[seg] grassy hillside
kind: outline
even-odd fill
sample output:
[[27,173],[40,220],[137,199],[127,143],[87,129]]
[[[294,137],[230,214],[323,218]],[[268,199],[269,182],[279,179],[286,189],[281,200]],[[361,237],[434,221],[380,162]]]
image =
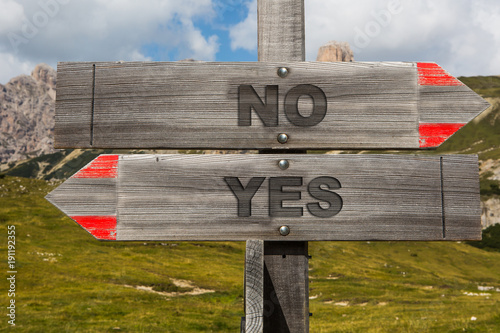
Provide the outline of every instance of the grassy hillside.
[[493,97],[500,98],[500,76],[477,76],[475,77],[459,77],[460,80],[470,88],[485,98],[489,98]]
[[[102,243],[97,241],[46,201],[43,197],[57,185],[43,181],[8,176],[0,180],[0,217],[1,251],[6,259],[7,226],[15,224],[17,233],[17,248],[18,292],[16,299],[18,306],[17,330],[24,332],[102,332],[119,327],[122,332],[157,332],[236,331],[243,308],[242,269],[244,254],[244,245],[240,243],[212,244],[178,243],[174,244],[158,243]],[[198,287],[217,291],[197,296],[182,296],[168,297],[150,292],[138,290],[126,286],[148,286],[159,292],[187,292],[194,288],[179,287],[172,283],[174,279],[191,281]],[[6,279],[0,279],[0,304],[8,304],[7,293],[8,288]],[[1,320],[0,330],[7,327],[7,320]],[[7,270],[4,258],[3,271]]]
[[[58,153],[29,160],[12,167],[0,177],[0,236],[0,250],[3,254],[3,272],[7,276],[7,231],[9,226],[16,226],[16,307],[16,327],[18,332],[238,332],[243,309],[243,272],[245,244],[240,242],[214,243],[201,242],[195,243],[133,243],[99,242],[45,200],[44,196],[61,182],[46,180],[67,178],[103,151],[64,150]],[[387,242],[310,242],[310,292],[311,332],[500,332],[500,252],[477,248],[464,243]],[[482,161],[500,160],[500,77],[477,77],[460,79],[497,106],[469,124],[436,151],[423,153],[477,153]],[[5,312],[0,323],[0,331],[10,331],[6,315],[9,287],[5,278],[0,280],[0,303]],[[484,195],[496,195],[497,183],[489,170],[482,170],[481,185]],[[498,228],[487,229],[488,239],[498,237]]]
[[49,180],[54,179],[64,179],[68,178],[102,153],[108,153],[112,151],[108,150],[78,150],[66,149],[55,153],[41,156],[16,163],[13,164],[4,174],[17,177],[32,178]]
[[[7,226],[16,225],[17,239],[17,328],[20,332],[237,332],[243,311],[243,283],[244,243],[130,243],[98,242],[43,198],[57,183],[7,176],[0,180],[0,243],[0,250],[6,259]],[[481,250],[465,244],[455,243],[398,242],[310,242],[310,290],[311,332],[464,332],[498,332],[500,324],[500,253]],[[6,279],[2,279],[0,285],[0,304],[8,304]],[[0,331],[7,331],[7,321],[5,317],[0,324]],[[206,293],[190,295],[197,287]],[[188,284],[180,285],[178,280],[188,280]],[[145,287],[151,287],[152,291],[138,290]],[[5,258],[2,270],[7,271]]]

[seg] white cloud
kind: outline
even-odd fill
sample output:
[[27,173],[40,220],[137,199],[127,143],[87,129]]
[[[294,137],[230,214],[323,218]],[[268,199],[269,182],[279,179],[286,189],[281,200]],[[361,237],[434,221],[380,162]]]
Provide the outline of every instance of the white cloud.
[[[485,75],[500,74],[500,65],[498,61],[500,52],[500,2],[493,0],[439,0],[356,0],[348,3],[338,0],[331,0],[327,2],[320,0],[307,0],[306,5],[306,47],[308,60],[315,60],[319,47],[331,40],[348,41],[354,49],[356,61],[434,61],[455,75]],[[401,10],[390,14],[390,5],[400,2]]]
[[24,17],[24,10],[22,6],[15,1],[11,0],[0,0],[0,8],[3,8],[0,12],[0,34],[4,34],[7,33],[16,27],[18,23],[22,21]]
[[27,61],[19,61],[14,55],[6,53],[0,53],[0,70],[1,76],[7,78],[0,82],[0,83],[5,84],[12,78],[16,77],[22,74],[27,74],[28,76],[37,64]]
[[[500,74],[500,2],[496,0],[355,0],[347,2],[343,0],[305,0],[306,32],[306,60],[315,61],[319,47],[332,40],[349,42],[354,50],[356,61],[435,61],[455,75],[489,75]],[[256,0],[250,1],[248,18],[231,28],[231,46],[233,50],[238,49],[255,50],[257,46],[257,25]]]
[[247,18],[243,21],[230,28],[231,48],[233,51],[239,48],[250,51],[253,51],[257,49],[257,0],[253,0],[246,3],[249,11]]
[[171,35],[165,41],[179,49],[178,55],[180,59],[192,58],[198,60],[214,61],[217,52],[219,48],[218,39],[218,35],[213,35],[207,38],[203,36],[201,31],[195,28],[191,20],[183,19],[180,26],[175,30],[175,36]]
[[[9,70],[0,70],[0,82],[4,83],[8,81],[12,72],[18,74],[27,70],[21,65],[45,62],[53,66],[59,61],[89,61],[146,60],[151,58],[147,51],[150,45],[160,49],[164,60],[178,60],[177,58],[195,58],[199,60],[214,60],[219,48],[217,36],[213,34],[205,35],[192,21],[209,21],[214,15],[212,0],[88,0],[84,1],[72,0],[26,0],[22,1],[0,0],[0,50],[3,59],[13,56],[16,61],[3,62],[0,66],[5,67],[5,63],[9,64]],[[168,54],[172,51],[176,52],[176,58],[169,59]]]

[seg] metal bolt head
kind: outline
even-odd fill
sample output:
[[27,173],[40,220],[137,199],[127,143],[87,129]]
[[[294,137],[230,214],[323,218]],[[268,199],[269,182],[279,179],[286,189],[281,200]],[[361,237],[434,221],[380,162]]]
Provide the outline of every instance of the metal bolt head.
[[290,164],[288,160],[280,160],[278,164],[279,168],[283,170],[285,170],[289,168]]
[[281,133],[283,134],[279,134],[277,139],[279,143],[284,144],[288,142],[289,138],[287,134]]
[[287,226],[281,226],[279,230],[279,231],[282,236],[286,236],[290,234],[290,228]]
[[281,68],[279,68],[277,73],[279,77],[284,78],[289,74],[289,72],[287,68],[283,67]]

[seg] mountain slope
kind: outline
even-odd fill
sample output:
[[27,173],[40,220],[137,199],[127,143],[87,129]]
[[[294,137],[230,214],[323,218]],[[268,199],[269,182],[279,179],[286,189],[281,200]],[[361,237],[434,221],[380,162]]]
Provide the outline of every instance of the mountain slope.
[[[241,242],[216,243],[212,242],[99,242],[45,200],[44,196],[58,184],[45,181],[5,176],[0,182],[0,234],[7,235],[7,226],[16,226],[17,311],[16,329],[25,332],[237,332],[243,312],[243,277],[245,244]],[[500,252],[489,252],[456,242],[310,242],[310,311],[314,314],[310,318],[311,332],[497,332],[500,324]],[[8,292],[0,294],[0,304],[9,304]],[[0,243],[0,252],[7,253],[7,236]],[[8,291],[7,279],[1,279],[0,290]],[[6,331],[8,325],[5,319],[0,325],[0,331]],[[201,294],[192,293],[197,288],[204,290]]]
[[62,150],[55,153],[43,155],[16,163],[13,167],[7,170],[6,174],[13,176],[20,177],[49,180],[56,179],[64,179],[68,178],[91,161],[101,154],[112,152],[105,150],[77,150],[68,149],[66,150]]

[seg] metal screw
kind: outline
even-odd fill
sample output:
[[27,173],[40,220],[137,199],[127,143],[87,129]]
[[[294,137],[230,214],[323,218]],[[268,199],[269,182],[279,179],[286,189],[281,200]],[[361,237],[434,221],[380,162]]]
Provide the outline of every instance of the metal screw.
[[287,226],[281,226],[279,230],[281,235],[284,236],[286,236],[290,234],[290,228]]
[[279,68],[277,73],[279,77],[284,78],[289,74],[289,72],[287,68],[283,67],[281,68]]
[[279,143],[284,144],[288,142],[289,138],[287,134],[286,134],[283,133],[278,135],[277,139]]
[[279,168],[283,170],[284,170],[288,169],[290,165],[288,161],[289,160],[280,160],[278,164]]

